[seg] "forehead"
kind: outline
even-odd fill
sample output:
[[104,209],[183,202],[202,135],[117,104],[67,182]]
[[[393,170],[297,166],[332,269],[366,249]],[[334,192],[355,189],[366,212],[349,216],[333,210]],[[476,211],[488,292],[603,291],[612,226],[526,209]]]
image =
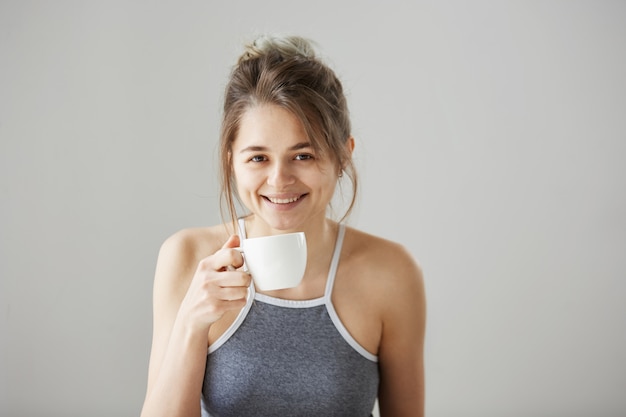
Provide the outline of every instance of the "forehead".
[[279,106],[270,104],[266,104],[252,107],[245,111],[240,121],[238,131],[233,144],[233,149],[239,149],[254,146],[275,147],[290,146],[296,143],[309,142],[308,136],[300,120],[291,112]]

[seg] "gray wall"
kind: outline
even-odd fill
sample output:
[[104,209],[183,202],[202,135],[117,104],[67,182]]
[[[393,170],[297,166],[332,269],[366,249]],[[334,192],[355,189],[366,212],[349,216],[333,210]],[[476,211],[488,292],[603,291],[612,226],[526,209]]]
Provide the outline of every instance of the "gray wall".
[[413,1],[380,2],[202,1],[1,1],[0,11],[0,416],[131,416],[139,413],[144,393],[151,332],[151,282],[159,244],[179,228],[218,223],[215,152],[222,90],[241,43],[262,32],[298,33],[315,39],[343,80],[350,100],[363,187],[359,206],[351,225],[404,243],[424,266],[429,302],[427,345],[427,411],[429,416],[617,416],[626,414],[626,312],[625,301],[626,239],[626,1],[467,2]]

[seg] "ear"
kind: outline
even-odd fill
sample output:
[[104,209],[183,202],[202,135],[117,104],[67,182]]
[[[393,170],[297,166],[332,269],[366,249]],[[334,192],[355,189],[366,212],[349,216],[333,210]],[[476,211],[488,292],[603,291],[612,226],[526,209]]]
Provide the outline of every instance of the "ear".
[[[346,147],[347,153],[350,157],[351,159],[355,146],[355,140],[353,136],[351,136],[347,138],[347,139],[344,146]],[[343,165],[342,170],[345,168],[346,164]]]
[[355,147],[355,140],[353,136],[350,136],[347,140],[345,145],[348,149],[349,154],[352,155],[353,152]]
[[349,136],[346,141],[344,146],[346,147],[346,151],[349,156],[348,160],[345,161],[343,165],[340,169],[338,174],[339,178],[343,176],[343,171],[348,164],[349,159],[351,159],[355,146],[355,141],[354,137],[350,136]]

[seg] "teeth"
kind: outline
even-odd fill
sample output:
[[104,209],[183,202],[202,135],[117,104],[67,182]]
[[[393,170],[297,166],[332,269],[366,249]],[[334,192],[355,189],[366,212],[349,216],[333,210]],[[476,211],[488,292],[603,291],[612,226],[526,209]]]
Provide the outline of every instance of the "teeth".
[[277,204],[286,204],[294,202],[298,200],[299,198],[300,197],[295,197],[287,199],[283,199],[268,197],[268,198],[272,203]]

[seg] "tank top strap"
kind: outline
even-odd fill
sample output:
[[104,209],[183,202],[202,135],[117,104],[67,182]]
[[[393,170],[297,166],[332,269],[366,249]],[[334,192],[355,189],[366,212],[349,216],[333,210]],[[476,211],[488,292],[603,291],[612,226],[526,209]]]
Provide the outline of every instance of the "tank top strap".
[[330,303],[332,291],[339,262],[345,233],[345,226],[343,223],[339,223],[339,227],[338,230],[333,254],[327,278],[324,297],[327,303]]
[[327,311],[338,332],[342,335],[346,342],[365,358],[373,362],[378,362],[378,357],[368,351],[355,339],[352,336],[341,320],[332,302],[332,291],[340,258],[345,232],[345,225],[340,222],[333,255],[327,279],[324,298]]
[[244,218],[238,218],[239,234],[241,242],[244,239],[246,239],[245,220]]

